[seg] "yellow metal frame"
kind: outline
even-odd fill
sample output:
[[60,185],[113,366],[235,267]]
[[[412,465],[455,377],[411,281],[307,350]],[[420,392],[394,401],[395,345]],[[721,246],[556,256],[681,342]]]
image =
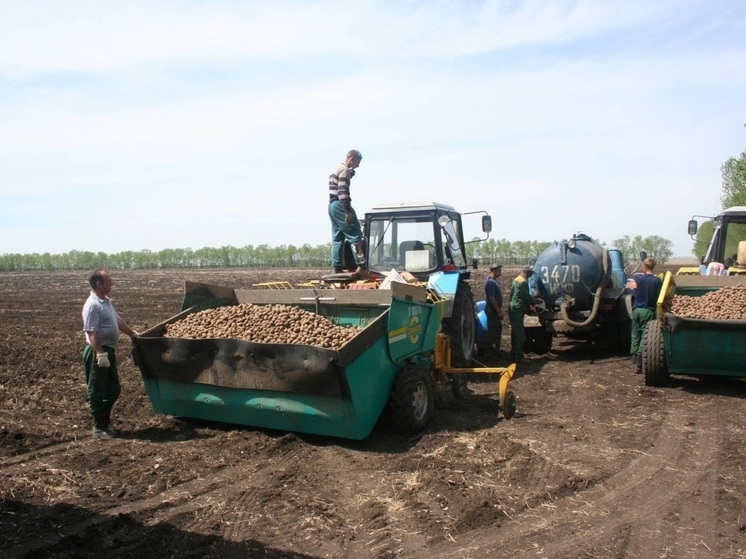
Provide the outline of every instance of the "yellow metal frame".
[[293,289],[293,285],[286,281],[275,281],[273,282],[268,282],[253,284],[252,287],[259,289],[286,290]]
[[506,367],[455,368],[451,366],[451,355],[450,338],[442,333],[436,334],[436,340],[434,356],[434,365],[436,372],[444,374],[460,374],[464,373],[471,374],[499,374],[498,388],[500,409],[504,409],[505,399],[510,381],[514,376],[517,364],[513,363]]
[[686,266],[684,267],[680,267],[676,273],[678,275],[701,275],[701,271],[699,266]]
[[659,319],[662,319],[663,315],[666,311],[670,301],[675,292],[675,286],[674,275],[669,271],[667,271],[664,276],[662,285],[656,305],[656,314]]

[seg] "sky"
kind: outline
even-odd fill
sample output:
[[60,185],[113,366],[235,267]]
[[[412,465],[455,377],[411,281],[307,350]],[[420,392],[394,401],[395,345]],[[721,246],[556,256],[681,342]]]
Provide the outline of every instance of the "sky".
[[[0,254],[83,251],[106,252],[256,245],[319,245],[329,242],[328,176],[350,148],[364,155],[350,190],[358,214],[383,203],[436,201],[466,212],[485,210],[492,216],[494,238],[515,241],[556,241],[580,231],[606,243],[625,236],[658,236],[672,241],[674,256],[692,255],[686,222],[694,215],[712,215],[720,209],[722,163],[746,151],[746,3],[729,0],[594,0],[412,1],[90,0],[1,0],[0,5]],[[467,239],[480,235],[478,216],[465,222]]]

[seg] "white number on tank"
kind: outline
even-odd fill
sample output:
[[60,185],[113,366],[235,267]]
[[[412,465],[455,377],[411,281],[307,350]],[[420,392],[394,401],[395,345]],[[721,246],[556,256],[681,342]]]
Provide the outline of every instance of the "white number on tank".
[[571,293],[574,291],[574,283],[580,282],[580,267],[577,263],[570,265],[555,265],[550,272],[547,266],[542,267],[542,274],[548,284],[548,289],[551,294],[555,294],[560,292]]

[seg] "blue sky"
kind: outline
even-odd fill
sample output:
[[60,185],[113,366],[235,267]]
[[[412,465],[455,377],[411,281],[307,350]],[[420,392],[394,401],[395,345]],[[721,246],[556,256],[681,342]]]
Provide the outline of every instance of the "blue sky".
[[675,255],[690,255],[686,224],[693,214],[711,214],[720,208],[722,162],[746,149],[746,3],[720,0],[596,1],[286,1],[66,1],[2,0],[0,12],[0,253],[148,250],[185,247],[328,243],[327,178],[349,148],[359,148],[365,157],[352,185],[353,204],[360,213],[380,203],[438,201],[464,211],[487,210],[493,217],[493,235],[499,239],[553,241],[581,231],[607,243],[624,235],[656,235],[672,241]]

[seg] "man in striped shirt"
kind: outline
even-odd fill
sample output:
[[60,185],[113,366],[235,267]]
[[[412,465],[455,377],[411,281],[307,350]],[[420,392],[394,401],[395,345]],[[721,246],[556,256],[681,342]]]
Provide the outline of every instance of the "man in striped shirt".
[[332,243],[331,247],[332,265],[335,273],[344,272],[343,263],[343,253],[345,239],[350,243],[357,267],[356,274],[363,275],[366,267],[365,252],[365,245],[361,225],[351,204],[350,187],[350,182],[362,159],[362,154],[354,149],[347,152],[345,159],[334,170],[329,178],[329,202],[328,211],[332,228]]

